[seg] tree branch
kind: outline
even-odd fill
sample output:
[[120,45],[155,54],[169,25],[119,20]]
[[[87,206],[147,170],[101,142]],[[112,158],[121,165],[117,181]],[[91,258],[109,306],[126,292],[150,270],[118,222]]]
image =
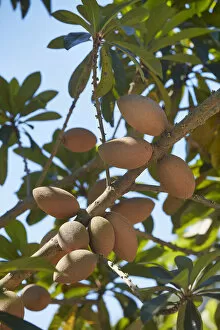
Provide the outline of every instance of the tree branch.
[[[150,165],[160,159],[168,150],[172,145],[196,128],[204,123],[208,119],[220,111],[220,90],[213,94],[193,111],[194,112],[188,114],[180,123],[176,125],[168,132],[166,131],[157,142],[153,146],[154,151],[153,152],[152,159],[146,165],[134,170],[130,170],[109,187],[107,187],[103,194],[87,208],[87,212],[90,217],[101,215],[105,213],[106,208],[112,206],[115,200],[127,192],[134,182],[137,177]],[[13,290],[21,281],[29,276],[30,272],[15,272],[5,276],[0,282],[0,286],[4,286],[9,289]],[[51,253],[55,254],[57,249],[60,250],[57,245],[58,244],[56,238],[47,243],[32,256],[44,256],[49,258]],[[53,248],[53,241],[56,243]]]

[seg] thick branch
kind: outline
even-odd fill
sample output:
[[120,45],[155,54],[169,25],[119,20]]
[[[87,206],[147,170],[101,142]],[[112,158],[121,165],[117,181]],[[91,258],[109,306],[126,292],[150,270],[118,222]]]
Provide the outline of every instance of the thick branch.
[[[116,199],[120,197],[128,191],[136,179],[149,165],[158,160],[165,154],[171,146],[187,134],[197,127],[201,125],[208,119],[220,111],[220,90],[212,95],[192,112],[187,115],[181,122],[173,127],[169,132],[165,132],[154,146],[154,150],[151,161],[146,166],[133,170],[128,171],[125,175],[118,179],[111,187],[107,187],[103,194],[86,209],[90,217],[104,214],[106,209],[112,205]],[[0,285],[2,285],[9,289],[13,289],[25,278],[29,276],[26,272],[18,272],[6,275],[0,282]],[[47,247],[50,241],[37,252],[37,256],[50,256],[47,252]]]

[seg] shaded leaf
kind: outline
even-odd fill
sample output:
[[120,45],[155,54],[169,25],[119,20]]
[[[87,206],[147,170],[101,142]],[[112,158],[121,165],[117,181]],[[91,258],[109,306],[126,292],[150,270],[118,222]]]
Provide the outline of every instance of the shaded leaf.
[[9,85],[7,81],[2,77],[0,75],[0,107],[4,110],[6,110],[10,112],[11,108],[10,103],[10,96]]
[[18,253],[17,252],[16,247],[10,242],[8,240],[5,236],[1,235],[0,236],[0,258],[8,260],[15,259],[19,257]]
[[144,324],[153,318],[154,315],[156,314],[165,306],[170,295],[170,293],[165,293],[167,294],[162,294],[151,300],[148,300],[144,302],[142,307],[141,308],[141,320]]
[[51,15],[51,0],[41,0],[43,3],[49,14],[50,13]]
[[69,93],[72,98],[77,98],[80,93],[84,90],[87,84],[90,77],[92,61],[92,52],[90,52],[86,57],[78,66],[73,73],[69,81],[69,83],[68,87]]
[[175,258],[175,262],[179,270],[180,270],[188,269],[190,274],[193,268],[193,263],[191,259],[187,257],[183,256],[178,256]]
[[185,315],[186,309],[186,302],[184,302],[179,308],[178,312],[177,321],[177,330],[186,330],[188,329],[184,328]]
[[43,257],[24,257],[12,261],[6,262],[0,262],[0,271],[1,273],[5,272],[9,272],[17,270],[30,270],[37,271],[41,270],[43,271],[54,272],[55,269],[48,260]]
[[99,318],[101,329],[111,330],[110,320],[108,311],[105,303],[102,297],[98,302],[98,306]]
[[3,143],[3,145],[7,145],[11,136],[14,131],[13,127],[6,124],[7,125],[3,125],[0,129],[0,139]]
[[40,72],[34,72],[27,77],[22,84],[18,92],[16,99],[20,107],[23,107],[26,101],[33,97],[33,96],[39,87],[41,82],[41,76]]
[[41,121],[56,120],[61,118],[61,117],[57,112],[47,111],[49,112],[44,112],[37,115],[32,116],[25,120],[25,122],[34,121]]
[[0,185],[2,185],[4,184],[7,177],[8,165],[8,147],[4,145],[3,144],[0,148]]
[[130,297],[129,297],[126,295],[121,293],[115,292],[114,294],[116,299],[118,300],[123,310],[124,316],[124,317],[133,318],[136,316],[137,306],[136,302]]
[[63,36],[60,36],[51,40],[47,46],[48,48],[55,49],[61,49],[65,48],[64,43],[64,39],[65,35],[61,35]]
[[156,266],[154,267],[150,267],[149,270],[153,278],[160,283],[164,284],[169,283],[172,281],[173,277],[172,273],[167,270],[161,266],[156,267]]
[[21,112],[24,115],[26,115],[39,109],[45,109],[46,106],[48,102],[52,100],[58,93],[57,91],[53,90],[48,90],[43,92],[42,92],[37,95],[33,98],[26,104],[25,105]]
[[184,289],[185,291],[188,287],[189,281],[189,269],[187,268],[185,268],[172,279],[172,284],[178,287],[180,287]]
[[155,75],[153,74],[155,73],[151,72],[151,76],[152,76],[158,88],[162,98],[164,102],[167,115],[169,115],[169,114],[171,110],[171,99],[166,88],[165,89],[164,85],[160,79]]
[[77,45],[81,43],[85,42],[89,40],[91,36],[89,33],[83,32],[76,32],[72,33],[67,34],[69,35],[64,36],[64,46],[66,50],[68,50]]
[[90,32],[90,25],[87,23],[86,23],[84,19],[83,19],[79,16],[69,11],[65,10],[59,10],[53,13],[52,14],[53,17],[62,22],[68,24],[76,25],[80,25],[86,29],[86,30]]
[[112,92],[113,91],[109,91],[108,93],[104,95],[101,99],[101,106],[102,114],[105,120],[113,127],[114,127],[114,115],[115,101],[116,101],[114,96]]
[[184,330],[202,330],[203,328],[201,316],[199,312],[191,300],[188,300],[186,304],[185,314],[184,325]]
[[119,94],[119,95],[123,95],[127,92],[128,88],[127,78],[126,77],[126,73],[123,64],[115,50],[110,49],[110,53],[112,62],[112,67],[114,72],[115,84],[116,89]]
[[[197,289],[201,289],[200,288],[209,286],[217,282],[220,282],[220,275],[217,275],[209,277],[206,281],[203,282],[202,280],[201,282],[197,287]],[[203,278],[202,279],[203,281]]]
[[11,240],[14,246],[19,250],[21,250],[23,246],[27,244],[27,234],[24,226],[20,221],[16,220],[15,220],[11,222],[5,227],[6,234],[7,233]]
[[2,322],[10,327],[10,329],[15,330],[43,330],[29,322],[15,316],[4,312],[0,311],[0,319]]
[[96,0],[82,0],[84,15],[86,12],[86,18],[91,25],[92,27],[93,33],[94,33],[98,32],[100,24],[100,9],[98,4]]
[[177,53],[177,54],[170,55],[166,55],[161,58],[163,60],[174,61],[172,62],[188,63],[186,62],[190,63],[194,65],[201,64],[201,62],[199,58],[197,56],[193,55],[185,54],[181,54]]
[[128,12],[122,16],[122,17],[120,20],[120,24],[122,25],[126,25],[131,26],[140,23],[144,21],[148,18],[149,13],[147,9],[141,6],[142,7],[133,8]]
[[217,273],[220,269],[220,261],[219,261],[215,263],[211,268],[207,270],[198,282],[197,285],[197,289],[199,285],[199,287],[202,287],[203,286],[202,283],[207,281],[209,280],[210,282],[210,278]]

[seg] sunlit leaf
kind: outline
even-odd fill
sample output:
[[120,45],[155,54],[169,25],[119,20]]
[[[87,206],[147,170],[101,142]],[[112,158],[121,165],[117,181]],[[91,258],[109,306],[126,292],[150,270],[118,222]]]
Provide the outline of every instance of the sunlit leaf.
[[57,37],[51,40],[47,46],[48,48],[55,49],[61,49],[65,48],[64,43],[64,39],[65,35],[63,35],[58,37]]

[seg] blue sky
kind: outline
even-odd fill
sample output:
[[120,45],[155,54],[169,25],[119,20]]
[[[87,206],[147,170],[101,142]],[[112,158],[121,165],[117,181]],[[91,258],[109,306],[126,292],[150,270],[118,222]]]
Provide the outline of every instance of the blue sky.
[[[69,79],[74,69],[91,49],[92,43],[88,42],[77,46],[69,51],[63,50],[53,50],[46,48],[49,41],[58,36],[72,32],[82,31],[82,28],[61,23],[49,16],[40,1],[32,1],[31,9],[24,20],[21,20],[21,15],[20,10],[12,11],[10,1],[3,1],[0,8],[0,31],[1,49],[0,56],[1,62],[0,73],[5,79],[9,80],[14,77],[18,79],[20,83],[24,80],[26,76],[35,71],[40,71],[42,75],[42,83],[39,90],[53,89],[59,91],[58,95],[48,106],[48,110],[53,110],[59,112],[62,117],[60,120],[51,122],[40,122],[35,124],[35,128],[33,134],[34,139],[41,145],[47,142],[51,141],[51,135],[57,127],[61,128],[70,105],[71,101],[67,88]],[[3,187],[0,187],[0,215],[16,204],[17,198],[14,192],[18,190],[21,184],[21,178],[24,172],[22,159],[11,151],[9,154],[9,166],[8,177]],[[88,128],[93,131],[96,135],[100,136],[94,114],[94,108],[90,101],[91,95],[91,84],[88,84],[87,88],[82,95],[72,116],[69,123],[68,128],[76,126]],[[153,216],[155,220],[155,226],[154,235],[169,241],[172,237],[171,232],[171,225],[169,217],[164,214],[161,209],[162,202],[165,198],[165,194],[160,194],[160,198],[153,212]],[[47,329],[53,313],[57,306],[50,306],[42,312],[32,312],[26,311],[25,319],[37,325],[43,329]],[[47,217],[40,223],[30,227],[26,226],[28,234],[29,242],[39,242],[44,234],[52,228],[54,219],[51,217]],[[53,11],[60,9],[65,9],[73,11],[81,1],[57,0],[53,0]],[[108,297],[107,300],[112,312],[111,317],[113,324],[121,315],[121,310],[112,297]],[[184,147],[184,141],[179,141],[174,148],[174,153],[184,158],[185,152]],[[138,178],[142,181],[148,183],[154,183],[146,171]],[[105,123],[105,129],[107,133],[107,137],[111,137],[112,131],[111,126]],[[32,172],[40,168],[35,164],[29,161],[29,166]],[[123,136],[125,132],[123,123],[118,132],[118,136]],[[145,282],[135,278],[134,282],[142,286]],[[116,174],[125,173],[122,170],[113,170],[111,174]],[[102,5],[109,3],[110,1],[103,0],[98,2]],[[18,218],[25,224],[25,216],[23,215]],[[116,119],[120,116],[117,108],[115,115]],[[22,141],[24,145],[29,142],[23,137]],[[185,112],[181,112],[181,117],[185,116]],[[85,206],[84,200],[82,201],[81,207]],[[4,234],[4,229],[0,231]],[[183,102],[182,106],[187,105]]]

